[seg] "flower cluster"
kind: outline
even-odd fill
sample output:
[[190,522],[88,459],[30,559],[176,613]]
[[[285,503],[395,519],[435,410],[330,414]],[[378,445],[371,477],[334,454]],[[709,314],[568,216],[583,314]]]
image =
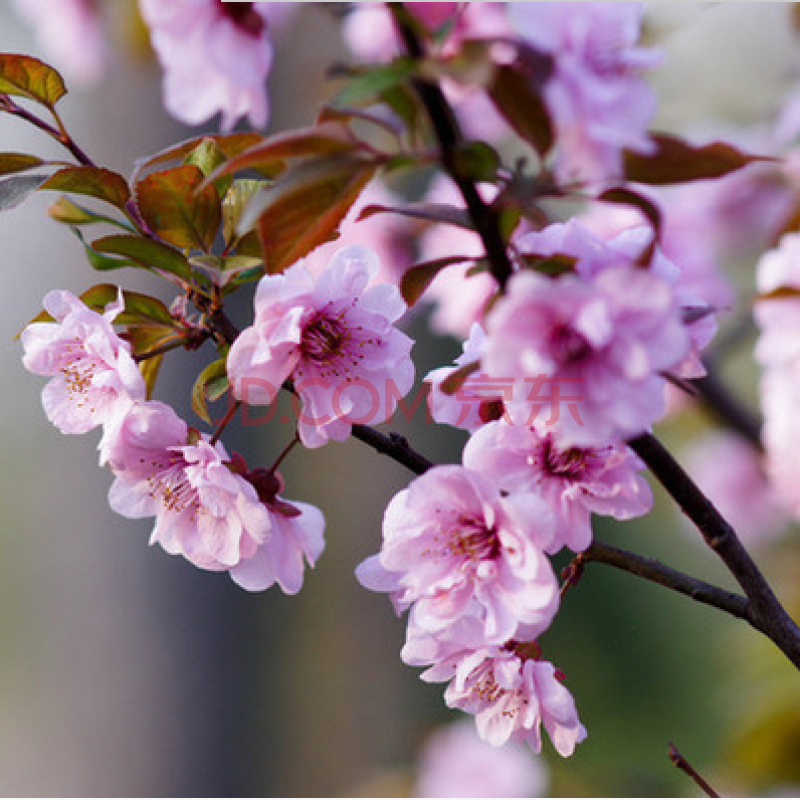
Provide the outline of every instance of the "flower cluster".
[[277,582],[288,594],[298,591],[302,583],[303,557],[312,565],[324,549],[322,514],[310,505],[285,503],[278,495],[281,484],[277,475],[248,472],[240,458],[230,459],[222,444],[188,427],[167,404],[145,400],[145,384],[127,343],[111,326],[124,307],[123,293],[99,315],[67,290],[48,293],[44,305],[54,322],[34,322],[23,331],[24,365],[32,372],[52,378],[41,395],[47,417],[64,433],[82,433],[102,425],[101,464],[108,464],[115,478],[109,497],[111,507],[126,518],[156,517],[150,543],[159,543],[168,553],[180,555],[202,569],[229,572],[234,581],[248,590],[260,591]]

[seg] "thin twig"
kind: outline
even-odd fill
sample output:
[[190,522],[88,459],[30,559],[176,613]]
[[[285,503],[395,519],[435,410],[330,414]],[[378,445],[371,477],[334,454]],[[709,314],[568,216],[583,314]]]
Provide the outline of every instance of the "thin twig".
[[[586,550],[576,556],[567,568],[569,575],[580,575],[585,564],[591,562],[604,563],[687,596],[696,601],[722,610],[739,619],[747,619],[748,599],[744,597],[698,579],[670,567],[655,559],[639,555],[595,540]],[[573,577],[571,585],[576,581]]]
[[72,153],[78,163],[84,166],[95,166],[93,161],[87,155],[68,134],[55,110],[50,109],[60,128],[54,127],[25,109],[14,103],[8,95],[0,95],[0,110],[24,120],[44,132]]
[[372,447],[378,452],[391,458],[417,475],[421,475],[434,466],[432,462],[414,450],[405,437],[392,433],[387,436],[367,425],[353,425],[352,433],[355,438]]
[[209,440],[210,445],[215,445],[219,439],[222,433],[233,418],[241,406],[241,401],[235,401],[230,407],[223,418],[221,419]]
[[689,776],[692,781],[709,797],[716,798],[721,797],[710,785],[689,763],[672,742],[670,742],[668,752],[670,761],[679,769]]
[[[512,267],[494,209],[482,199],[473,180],[464,175],[458,159],[459,149],[464,142],[463,136],[451,107],[439,86],[429,80],[413,79],[412,84],[428,114],[441,151],[442,165],[458,187],[486,251],[491,271],[502,291],[512,273]],[[426,54],[422,43],[416,32],[413,21],[402,3],[388,3],[395,24],[409,56],[417,60],[423,60]]]

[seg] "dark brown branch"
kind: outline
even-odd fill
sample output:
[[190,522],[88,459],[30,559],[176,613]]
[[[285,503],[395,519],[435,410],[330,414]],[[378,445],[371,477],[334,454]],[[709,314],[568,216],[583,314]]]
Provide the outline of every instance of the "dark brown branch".
[[579,570],[587,563],[595,562],[609,565],[687,596],[698,602],[718,608],[740,619],[747,619],[748,601],[746,597],[733,593],[683,573],[664,564],[655,559],[646,557],[596,541],[574,558],[570,567]]
[[[458,159],[459,148],[465,142],[452,109],[438,85],[428,80],[414,79],[412,83],[430,119],[441,153],[442,164],[459,189],[466,204],[467,209],[485,248],[491,271],[502,291],[512,273],[512,268],[494,209],[482,199],[473,180],[464,175]],[[407,52],[413,59],[422,60],[426,55],[421,41],[416,32],[414,22],[402,3],[388,3],[389,8]]]
[[355,438],[372,447],[378,452],[391,458],[417,475],[421,475],[434,466],[432,462],[414,450],[405,437],[392,433],[387,436],[366,425],[353,425],[352,433]]
[[705,496],[680,465],[655,437],[649,434],[632,439],[629,444],[700,532],[706,543],[725,564],[749,600],[746,618],[751,625],[769,637],[796,666],[800,669],[800,628],[784,609],[761,572],[731,526]]
[[692,781],[709,797],[716,798],[721,797],[710,785],[689,763],[672,742],[670,742],[668,755],[672,764],[689,776]]

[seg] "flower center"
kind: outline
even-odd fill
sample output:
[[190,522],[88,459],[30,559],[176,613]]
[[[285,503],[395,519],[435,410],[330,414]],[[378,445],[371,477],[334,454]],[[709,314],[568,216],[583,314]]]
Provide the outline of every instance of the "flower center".
[[551,437],[547,437],[543,446],[543,455],[544,467],[550,474],[571,480],[577,480],[581,478],[587,467],[587,451],[577,448],[572,448],[565,450],[559,450],[553,445]]
[[486,526],[474,520],[460,519],[457,527],[452,530],[445,550],[452,556],[462,557],[473,562],[496,558],[500,551],[500,541],[495,529],[487,529]]
[[230,20],[237,27],[246,32],[254,36],[258,36],[263,32],[265,25],[263,17],[253,8],[254,2],[222,2],[222,0],[218,0],[218,6],[222,15]]
[[146,480],[150,497],[160,500],[165,510],[178,514],[190,508],[195,515],[201,509],[196,489],[189,482],[185,473],[185,462],[180,456],[172,456],[166,460],[153,460],[150,465],[152,469]]
[[592,347],[586,338],[579,332],[567,324],[561,324],[554,329],[551,335],[550,347],[555,359],[561,364],[570,365],[582,361],[592,352]]
[[317,317],[308,324],[303,332],[301,348],[305,357],[318,363],[326,362],[340,353],[347,338],[347,330],[344,324],[339,320],[326,317]]
[[71,400],[81,406],[86,399],[89,392],[92,388],[92,382],[95,375],[102,362],[97,358],[86,353],[81,343],[76,341],[76,346],[67,345],[68,360],[61,368],[61,372],[64,377],[67,392]]

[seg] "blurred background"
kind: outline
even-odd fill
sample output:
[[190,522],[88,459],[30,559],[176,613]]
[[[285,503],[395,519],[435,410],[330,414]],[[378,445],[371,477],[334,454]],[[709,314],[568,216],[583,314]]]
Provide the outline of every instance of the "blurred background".
[[[40,407],[42,380],[23,371],[16,334],[40,310],[43,294],[56,287],[79,292],[105,279],[89,271],[77,241],[45,215],[53,196],[38,196],[0,217],[3,287],[0,297],[0,358],[5,387],[0,425],[0,793],[7,795],[396,795],[410,792],[418,753],[428,732],[451,717],[441,699],[442,687],[426,685],[398,659],[405,629],[386,600],[359,587],[352,569],[379,546],[382,511],[390,497],[410,480],[406,471],[355,442],[294,454],[286,464],[287,497],[319,505],[327,517],[327,549],[299,595],[287,598],[276,587],[261,595],[248,595],[222,574],[204,573],[148,544],[149,524],[116,517],[105,503],[111,476],[96,468],[96,435],[64,437],[48,424]],[[566,762],[545,746],[550,794],[612,796],[694,795],[694,787],[666,759],[669,740],[723,793],[764,793],[800,783],[800,680],[770,644],[739,622],[602,565],[591,565],[542,642],[546,655],[563,670],[590,736]],[[657,128],[675,130],[768,125],[800,77],[800,49],[790,23],[792,4],[668,3],[648,10],[648,37],[665,51],[664,64],[651,75],[661,99]],[[114,44],[101,82],[72,92],[62,104],[69,129],[96,161],[129,176],[134,160],[199,131],[181,128],[162,111],[159,72],[128,2],[114,4]],[[306,4],[278,37],[270,86],[272,131],[312,121],[315,109],[332,91],[324,76],[331,61],[348,59],[336,18],[343,4]],[[634,523],[597,525],[597,536],[728,586],[727,577],[660,495],[656,513]],[[792,532],[759,550],[759,559],[783,596],[800,612],[800,548]],[[225,445],[255,464],[269,465],[291,436],[290,428],[275,423],[261,428],[229,427]],[[156,393],[191,420],[188,389],[207,353],[175,355]],[[411,322],[418,376],[449,362],[461,349],[456,340],[430,335],[424,309]],[[464,436],[424,425],[420,414],[412,426],[401,419],[395,426],[435,461],[457,461]],[[8,2],[0,6],[0,50],[47,57]],[[14,120],[0,117],[0,150],[53,153],[47,140]],[[738,339],[727,376],[755,400],[751,337]],[[692,409],[666,423],[661,432],[677,448],[701,435],[710,422]],[[745,297],[752,293],[753,254],[745,254],[730,266]],[[119,275],[128,287],[158,292],[145,278]]]

